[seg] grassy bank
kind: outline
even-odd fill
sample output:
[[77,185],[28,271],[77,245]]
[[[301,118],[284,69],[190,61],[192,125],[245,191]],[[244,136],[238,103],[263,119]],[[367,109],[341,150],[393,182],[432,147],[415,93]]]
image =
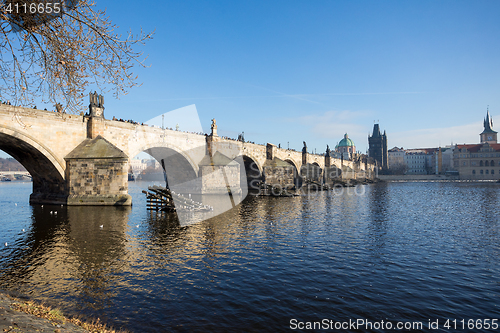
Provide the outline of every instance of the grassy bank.
[[11,320],[11,324],[3,329],[4,332],[18,332],[22,332],[23,327],[27,327],[28,323],[32,326],[33,321],[37,321],[33,317],[41,318],[38,320],[43,322],[43,324],[51,324],[53,332],[60,333],[58,332],[72,331],[77,328],[81,332],[104,333],[127,333],[124,331],[119,331],[109,327],[98,319],[97,320],[89,321],[73,316],[65,316],[61,310],[37,302],[18,299],[8,295],[3,295],[0,308],[9,308],[14,311],[26,314],[26,317],[22,317],[16,316],[15,320]]

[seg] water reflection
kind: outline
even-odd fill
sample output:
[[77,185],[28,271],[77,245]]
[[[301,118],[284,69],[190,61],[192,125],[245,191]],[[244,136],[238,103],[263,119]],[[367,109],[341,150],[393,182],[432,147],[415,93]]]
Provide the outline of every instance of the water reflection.
[[10,244],[9,251],[4,257],[8,259],[0,273],[0,284],[1,288],[9,289],[13,286],[23,285],[38,277],[38,271],[46,266],[50,262],[55,246],[63,240],[63,235],[67,233],[68,225],[67,210],[58,206],[46,206],[45,209],[39,206],[34,206],[32,210],[31,224],[29,228],[16,240],[15,244]]
[[478,200],[481,206],[482,218],[483,216],[484,220],[490,222],[496,220],[497,216],[495,210],[487,209],[490,207],[498,207],[499,203],[498,198],[498,187],[493,185],[494,186],[486,186],[482,189],[478,195],[480,196]]
[[377,256],[382,253],[388,241],[387,237],[389,216],[388,215],[391,205],[389,198],[388,183],[378,183],[371,187],[369,193],[370,199],[368,200],[370,212],[370,218],[369,233],[368,237],[373,243],[373,247],[374,255]]
[[127,260],[126,245],[128,218],[131,207],[73,207],[46,205],[32,206],[32,222],[30,228],[26,230],[24,236],[11,246],[12,251],[9,255],[9,262],[4,264],[0,273],[0,288],[30,294],[37,290],[37,296],[52,296],[56,294],[72,294],[79,298],[79,307],[84,308],[103,309],[109,297],[113,297],[116,284],[115,277],[123,264]]
[[77,286],[72,286],[73,290],[90,306],[95,309],[102,309],[116,293],[115,289],[119,283],[117,279],[128,259],[126,249],[128,217],[131,211],[131,207],[74,207],[68,207],[69,231],[65,236],[68,259],[71,259],[72,267],[76,270],[68,277],[79,282]]

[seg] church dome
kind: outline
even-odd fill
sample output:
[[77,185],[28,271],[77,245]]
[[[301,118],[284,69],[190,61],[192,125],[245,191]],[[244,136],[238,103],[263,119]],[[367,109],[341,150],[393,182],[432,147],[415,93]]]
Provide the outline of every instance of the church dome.
[[350,146],[354,147],[355,145],[355,143],[349,138],[348,137],[347,132],[344,136],[344,138],[338,143],[337,147],[350,147]]

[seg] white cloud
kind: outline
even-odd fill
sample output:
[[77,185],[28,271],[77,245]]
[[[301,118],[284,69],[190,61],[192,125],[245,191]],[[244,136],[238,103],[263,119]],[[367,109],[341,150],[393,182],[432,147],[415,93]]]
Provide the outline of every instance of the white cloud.
[[421,129],[402,132],[388,133],[388,143],[389,149],[395,146],[407,148],[426,148],[450,145],[450,144],[477,143],[479,142],[479,133],[483,131],[483,126],[482,122],[476,122],[474,123],[451,127],[434,128],[426,129]]

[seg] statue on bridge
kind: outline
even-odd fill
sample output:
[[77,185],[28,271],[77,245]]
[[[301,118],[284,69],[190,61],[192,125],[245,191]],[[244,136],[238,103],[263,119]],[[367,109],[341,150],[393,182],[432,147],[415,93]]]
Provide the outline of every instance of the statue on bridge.
[[61,104],[59,103],[57,103],[55,104],[56,112],[61,113],[63,113],[63,108]]
[[329,145],[327,145],[325,156],[326,157],[330,157],[330,152]]
[[305,141],[303,141],[303,144],[304,146],[302,150],[302,153],[307,153],[307,146]]
[[211,135],[212,137],[216,137],[218,136],[217,131],[217,127],[215,118],[212,119],[211,130]]

